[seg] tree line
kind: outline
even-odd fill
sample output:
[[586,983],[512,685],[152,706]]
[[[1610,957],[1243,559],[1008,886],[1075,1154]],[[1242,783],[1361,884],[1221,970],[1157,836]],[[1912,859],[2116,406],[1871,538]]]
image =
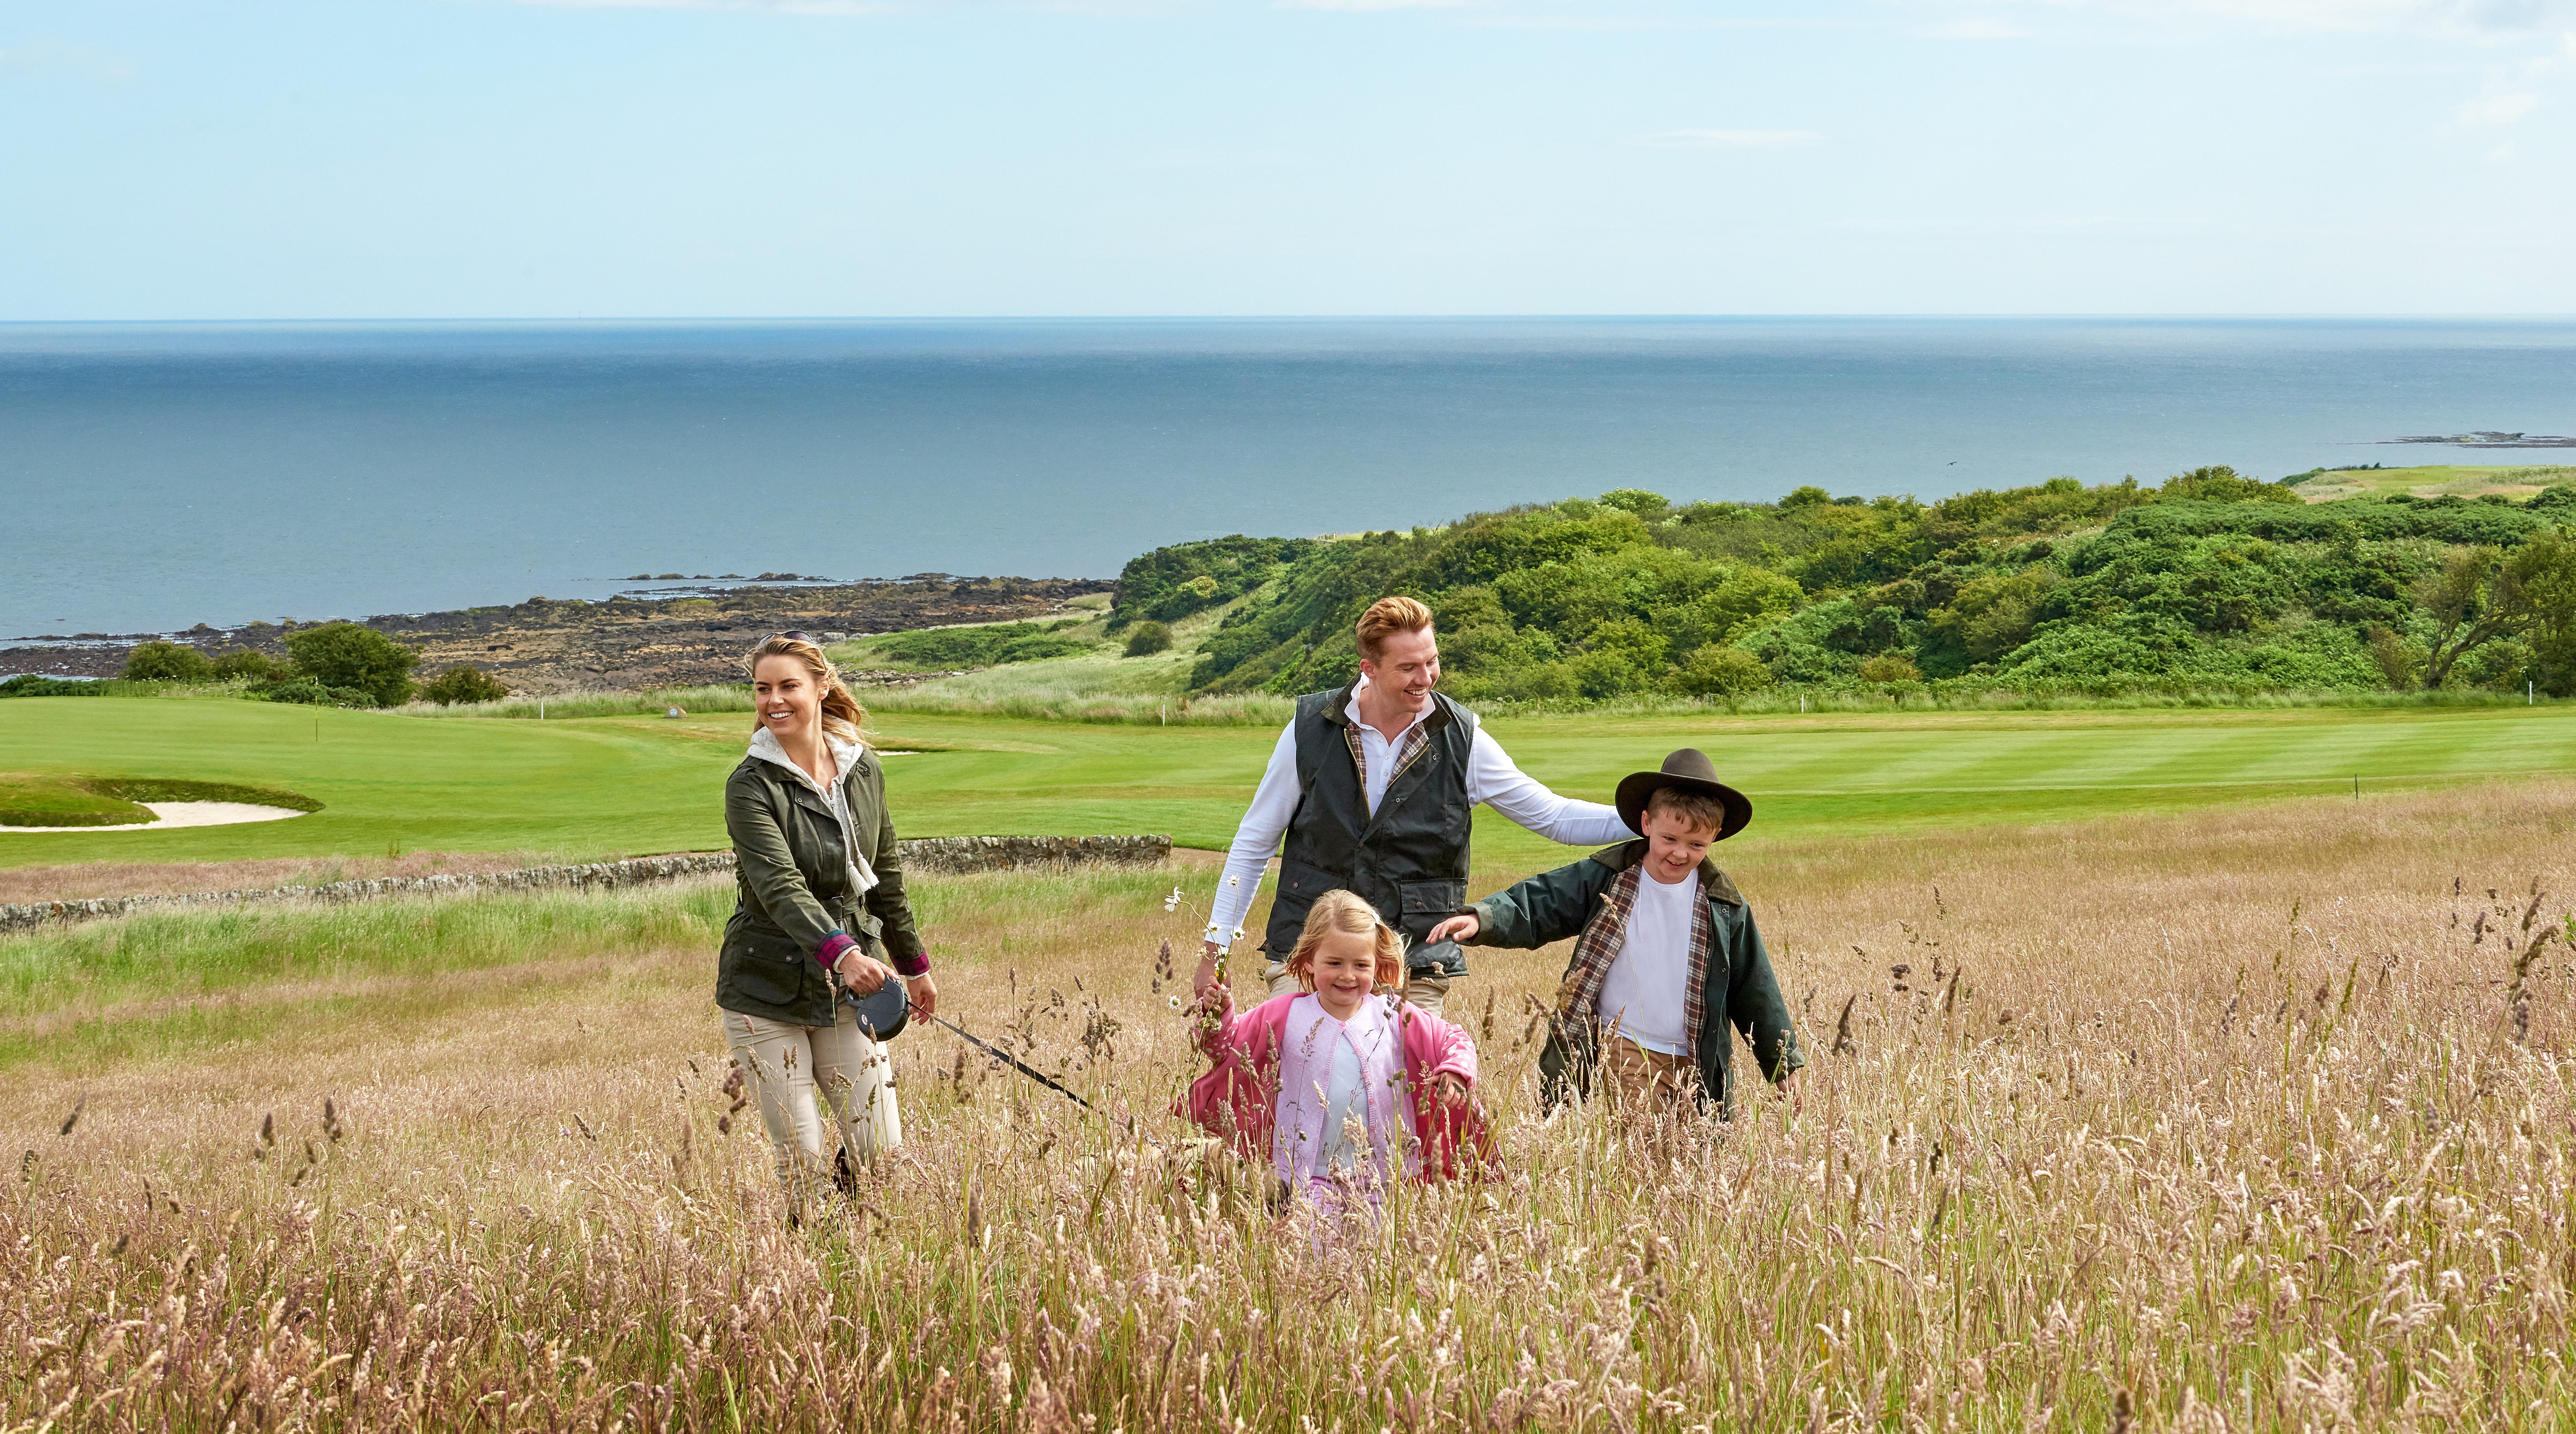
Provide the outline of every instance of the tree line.
[[1349,626],[1368,601],[1393,592],[1422,597],[1438,616],[1448,688],[1464,698],[1607,700],[1657,693],[1729,698],[1781,683],[1823,688],[1907,685],[2045,693],[2512,688],[2576,695],[2576,485],[2556,485],[2524,500],[2395,494],[2307,504],[2293,488],[2206,466],[2149,487],[2133,480],[2089,486],[2070,478],[1922,503],[1909,497],[1843,498],[1806,485],[1771,503],[1676,503],[1640,488],[1465,517],[1449,525],[1332,540],[1232,537],[1157,549],[1125,565],[1110,626],[1170,621],[1243,598],[1200,645],[1192,690],[1299,692],[1335,685],[1357,671]]

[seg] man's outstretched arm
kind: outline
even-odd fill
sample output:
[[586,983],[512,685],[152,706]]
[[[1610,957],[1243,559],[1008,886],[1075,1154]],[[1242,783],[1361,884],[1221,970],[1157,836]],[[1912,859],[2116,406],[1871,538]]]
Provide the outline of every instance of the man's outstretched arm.
[[1537,834],[1567,845],[1598,847],[1634,839],[1638,834],[1629,829],[1614,807],[1561,796],[1519,770],[1497,742],[1479,725],[1474,735],[1469,762],[1468,785],[1470,802],[1485,804],[1508,819]]
[[1281,840],[1296,810],[1298,795],[1295,734],[1293,721],[1282,733],[1234,839],[1211,908],[1211,919],[1202,940],[1211,949],[1227,948],[1256,897],[1268,860],[1279,851]]

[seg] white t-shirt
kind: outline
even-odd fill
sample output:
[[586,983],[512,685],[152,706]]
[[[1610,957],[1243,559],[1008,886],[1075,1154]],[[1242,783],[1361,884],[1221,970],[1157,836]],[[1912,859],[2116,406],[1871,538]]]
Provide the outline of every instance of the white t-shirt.
[[1696,870],[1681,883],[1666,884],[1641,871],[1622,944],[1605,979],[1599,1001],[1599,1017],[1605,1029],[1616,1020],[1619,1034],[1648,1050],[1668,1055],[1687,1055],[1685,1013],[1694,904],[1700,899],[1700,882]]

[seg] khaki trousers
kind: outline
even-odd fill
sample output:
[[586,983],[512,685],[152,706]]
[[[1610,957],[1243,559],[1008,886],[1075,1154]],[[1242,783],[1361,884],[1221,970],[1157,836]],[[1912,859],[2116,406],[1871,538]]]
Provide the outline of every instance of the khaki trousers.
[[1686,1110],[1696,1091],[1698,1083],[1697,1063],[1689,1058],[1647,1050],[1631,1040],[1604,1032],[1601,1042],[1600,1083],[1607,1090],[1617,1092],[1614,1098],[1621,1110],[1660,1115]]
[[890,1051],[858,1029],[854,1008],[836,1002],[836,1025],[811,1029],[729,1011],[722,1013],[729,1049],[757,1105],[776,1157],[779,1176],[793,1203],[818,1193],[827,1178],[821,1115],[815,1100],[819,1092],[839,1124],[842,1147],[855,1169],[900,1146],[901,1128]]
[[[1407,1002],[1429,1014],[1439,1015],[1451,982],[1449,976],[1409,973],[1403,993]],[[1284,963],[1273,962],[1266,965],[1263,975],[1269,995],[1275,996],[1300,991],[1301,985]]]

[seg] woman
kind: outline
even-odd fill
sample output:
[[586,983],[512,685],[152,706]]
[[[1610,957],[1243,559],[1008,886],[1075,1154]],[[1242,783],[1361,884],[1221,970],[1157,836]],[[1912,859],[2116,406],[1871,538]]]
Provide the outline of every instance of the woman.
[[901,973],[914,1011],[928,1015],[938,996],[905,893],[897,840],[886,811],[881,764],[858,738],[863,712],[820,647],[807,634],[791,632],[764,641],[750,655],[757,721],[748,754],[727,780],[725,812],[738,864],[739,902],[724,931],[716,994],[734,1063],[749,1083],[774,1147],[793,1217],[824,1168],[818,1090],[840,1122],[839,1178],[848,1186],[853,1156],[869,1161],[901,1143],[891,1058],[859,1025],[839,986],[867,995]]

